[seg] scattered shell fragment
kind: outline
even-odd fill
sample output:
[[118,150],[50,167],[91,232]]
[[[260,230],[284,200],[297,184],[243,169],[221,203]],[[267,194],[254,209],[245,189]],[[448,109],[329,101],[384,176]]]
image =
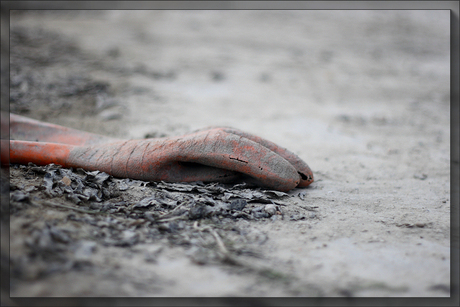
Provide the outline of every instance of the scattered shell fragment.
[[267,213],[271,216],[275,214],[276,214],[276,206],[274,205],[266,205],[264,209],[266,213]]

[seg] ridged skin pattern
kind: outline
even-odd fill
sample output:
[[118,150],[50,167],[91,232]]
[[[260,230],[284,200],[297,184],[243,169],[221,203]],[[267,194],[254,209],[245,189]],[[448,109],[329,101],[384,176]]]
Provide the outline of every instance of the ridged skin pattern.
[[231,182],[242,175],[248,176],[264,187],[282,191],[288,191],[297,187],[305,187],[313,182],[313,174],[308,165],[293,153],[269,141],[251,134],[227,127],[215,127],[176,137],[135,140],[120,140],[42,122],[11,114],[10,119],[11,123],[10,162],[25,164],[29,162],[41,165],[52,163],[59,164],[65,167],[78,167],[89,170],[103,171],[116,177],[129,178],[150,181],[184,182],[203,181]]

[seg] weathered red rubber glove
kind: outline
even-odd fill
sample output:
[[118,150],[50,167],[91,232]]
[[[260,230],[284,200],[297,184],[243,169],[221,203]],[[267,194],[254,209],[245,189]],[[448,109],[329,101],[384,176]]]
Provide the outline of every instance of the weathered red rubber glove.
[[123,177],[148,181],[187,182],[199,181],[210,182],[214,181],[229,182],[238,178],[241,174],[249,176],[265,187],[282,191],[287,191],[297,187],[306,187],[313,181],[313,175],[308,165],[297,156],[273,143],[253,135],[230,128],[212,128],[177,137],[134,140],[119,140],[42,122],[11,114],[10,119],[11,139],[19,138],[27,141],[10,140],[10,163],[26,164],[30,162],[40,165],[53,163],[68,167],[102,171],[117,177]]

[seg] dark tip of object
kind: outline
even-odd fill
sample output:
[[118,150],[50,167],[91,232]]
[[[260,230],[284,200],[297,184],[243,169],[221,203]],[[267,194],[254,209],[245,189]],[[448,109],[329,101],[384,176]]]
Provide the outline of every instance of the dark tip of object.
[[302,173],[298,172],[299,175],[301,176],[302,180],[311,180],[311,177]]

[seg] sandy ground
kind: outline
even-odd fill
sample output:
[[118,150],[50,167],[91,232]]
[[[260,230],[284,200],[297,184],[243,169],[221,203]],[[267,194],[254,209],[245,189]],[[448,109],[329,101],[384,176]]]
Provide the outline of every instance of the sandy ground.
[[[10,217],[12,273],[11,297],[56,296],[227,296],[231,297],[316,296],[448,297],[450,293],[450,160],[449,11],[116,11],[24,12],[11,15],[11,112],[92,132],[124,138],[178,135],[212,125],[230,126],[259,135],[293,151],[308,163],[314,173],[315,181],[308,189],[294,189],[279,207],[280,218],[228,219],[223,222],[205,218],[199,223],[218,229],[227,247],[239,243],[246,251],[232,254],[239,264],[229,263],[216,256],[198,261],[194,244],[184,244],[163,234],[125,246],[102,244],[92,232],[103,231],[100,224],[88,222],[88,214],[69,209],[24,202],[12,196]],[[88,265],[68,267],[31,256],[31,238],[41,237],[49,224],[70,234],[71,241],[80,244],[79,257]],[[64,198],[44,195],[42,175],[12,165],[10,179],[16,190],[29,193],[31,198],[76,207]],[[120,192],[125,199],[151,194],[153,188],[147,186]],[[134,220],[121,227],[137,231]],[[209,234],[207,247],[212,250],[216,243]],[[63,247],[68,258],[72,250],[69,243]],[[230,227],[239,230],[238,235],[230,236]],[[178,235],[188,235],[186,229]]]

